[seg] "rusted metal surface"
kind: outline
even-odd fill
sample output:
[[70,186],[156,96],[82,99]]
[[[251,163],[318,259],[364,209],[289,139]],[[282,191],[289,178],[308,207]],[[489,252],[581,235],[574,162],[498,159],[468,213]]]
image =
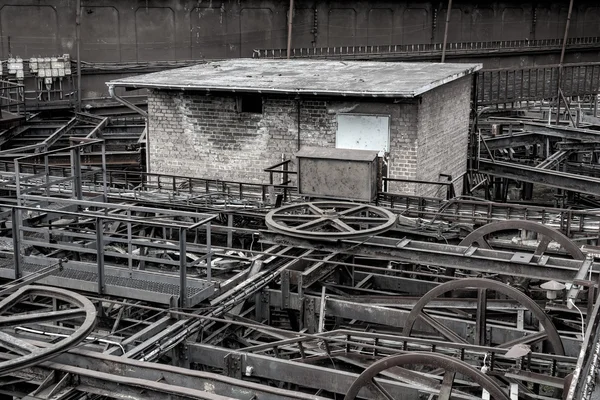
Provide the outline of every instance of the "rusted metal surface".
[[376,362],[366,369],[352,385],[346,394],[343,400],[352,400],[357,398],[360,389],[367,385],[371,385],[375,386],[383,398],[390,398],[383,390],[374,378],[382,371],[395,367],[406,365],[423,365],[443,369],[450,379],[445,378],[440,389],[440,398],[449,399],[454,379],[454,374],[461,374],[471,379],[483,389],[487,390],[494,400],[511,400],[493,379],[469,365],[461,361],[454,358],[438,354],[418,353],[412,353],[386,357],[381,360]]
[[14,306],[24,301],[31,296],[47,297],[65,302],[75,308],[67,310],[29,314],[16,314],[0,317],[0,327],[4,329],[11,327],[24,326],[45,321],[65,321],[83,318],[83,323],[67,338],[45,348],[38,348],[22,340],[0,331],[0,342],[3,347],[10,349],[21,356],[13,359],[0,362],[0,375],[4,376],[15,371],[38,364],[72,348],[85,339],[93,331],[96,321],[96,309],[92,302],[83,296],[67,290],[41,286],[26,286],[4,299],[0,303],[0,314],[5,314]]
[[536,255],[543,255],[551,242],[555,242],[574,259],[580,260],[584,260],[585,256],[578,246],[566,236],[559,231],[536,222],[530,221],[515,220],[513,221],[500,221],[485,225],[472,232],[463,239],[459,244],[463,246],[470,246],[477,244],[479,247],[491,249],[490,245],[486,239],[486,236],[500,232],[505,231],[515,230],[531,232],[538,234],[537,240],[539,241],[534,253]]
[[[403,332],[404,335],[410,336],[416,322],[420,318],[426,322],[430,321],[423,309],[428,302],[448,292],[459,289],[478,288],[492,290],[496,291],[516,300],[534,314],[543,328],[544,334],[551,346],[554,354],[564,355],[564,349],[562,341],[558,332],[552,321],[540,306],[529,297],[516,289],[504,283],[495,281],[489,279],[471,278],[452,281],[442,284],[433,289],[419,299],[412,309],[406,321]],[[485,330],[485,317],[483,317],[482,326]],[[457,335],[453,335],[454,339],[458,339]],[[440,334],[445,335],[444,330]],[[463,340],[459,338],[459,342]]]
[[296,153],[298,181],[298,191],[300,195],[318,198],[336,198],[342,200],[353,200],[371,202],[377,195],[377,168],[378,164],[377,151],[321,148],[304,148]]
[[284,206],[269,212],[265,217],[265,224],[273,231],[296,237],[316,239],[335,239],[365,237],[384,232],[392,228],[396,222],[396,216],[385,209],[365,204],[334,202],[315,202]]

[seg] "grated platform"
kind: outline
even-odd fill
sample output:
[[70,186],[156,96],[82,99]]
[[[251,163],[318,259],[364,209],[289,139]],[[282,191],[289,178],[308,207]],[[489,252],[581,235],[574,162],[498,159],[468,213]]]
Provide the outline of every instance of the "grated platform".
[[[172,304],[179,296],[179,277],[177,276],[137,270],[133,271],[133,277],[123,276],[129,273],[129,270],[120,267],[105,265],[105,288],[104,293],[137,300],[150,301],[165,304]],[[94,264],[70,261],[64,266],[62,271],[57,271],[38,282],[60,287],[97,293],[98,274],[89,269],[98,269]],[[214,286],[200,279],[188,278],[187,289],[188,305],[192,306],[212,295]],[[36,257],[25,257],[22,266],[22,277],[34,273],[58,261],[59,260],[38,257],[39,262],[32,262]],[[14,278],[14,260],[11,256],[0,258],[0,276],[7,278]]]

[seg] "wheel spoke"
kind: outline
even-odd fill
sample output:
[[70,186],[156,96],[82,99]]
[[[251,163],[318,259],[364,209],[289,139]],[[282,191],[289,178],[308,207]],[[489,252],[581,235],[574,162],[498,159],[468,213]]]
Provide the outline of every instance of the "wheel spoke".
[[372,380],[371,378],[371,383],[384,398],[388,400],[394,400],[394,399],[385,389],[382,385],[373,378]]
[[367,217],[347,216],[343,216],[343,220],[347,222],[357,223],[378,224],[387,222],[389,219],[381,217]]
[[422,320],[428,324],[437,331],[448,340],[458,343],[469,344],[466,340],[459,336],[449,329],[424,312],[421,312],[420,317]]
[[86,316],[86,311],[82,309],[71,309],[69,310],[25,314],[21,314],[5,317],[0,315],[0,328],[4,328],[19,325],[52,321],[58,321],[69,320],[84,317]]
[[332,224],[344,232],[356,232],[356,230],[350,226],[348,225],[340,219],[338,218],[336,218],[331,220]]
[[551,238],[547,236],[543,236],[534,253],[534,255],[542,255],[547,249],[552,240]]
[[313,220],[297,226],[295,227],[293,227],[293,229],[298,230],[307,229],[305,228],[313,227],[328,220],[327,218],[321,217],[320,218]]
[[338,214],[340,215],[349,215],[355,213],[364,209],[368,206],[365,205],[359,205],[359,206],[348,209],[343,211]]
[[546,331],[541,331],[534,334],[524,336],[520,338],[501,344],[496,347],[503,348],[507,349],[519,344],[525,344],[532,345],[532,344],[546,340],[548,336]]
[[475,334],[475,344],[481,346],[485,345],[486,341],[486,324],[487,316],[486,318],[487,304],[487,290],[484,288],[478,288],[478,295],[476,315]]
[[452,388],[455,376],[455,372],[451,371],[446,371],[446,372],[443,379],[440,391],[438,396],[438,400],[449,400],[452,392]]
[[321,218],[322,217],[318,215],[308,214],[285,214],[280,215],[276,215],[273,217],[274,221],[281,222],[297,222],[312,221],[316,219]]
[[311,203],[308,203],[308,207],[310,211],[320,216],[325,214],[324,210],[317,206]]
[[4,332],[0,331],[0,346],[22,355],[27,355],[41,351],[41,349],[23,340],[10,335]]

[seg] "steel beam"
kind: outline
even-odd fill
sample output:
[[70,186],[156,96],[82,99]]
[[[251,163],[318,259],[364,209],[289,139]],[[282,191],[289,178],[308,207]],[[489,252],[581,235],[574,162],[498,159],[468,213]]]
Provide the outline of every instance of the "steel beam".
[[539,143],[540,144],[545,143],[545,140],[542,135],[534,132],[524,132],[522,133],[518,133],[487,138],[484,139],[487,146],[490,150],[494,150],[508,148],[520,147]]
[[556,125],[549,125],[541,123],[529,122],[524,122],[523,127],[524,131],[543,135],[566,139],[570,140],[600,142],[600,133],[599,131]]
[[600,179],[574,174],[548,170],[543,170],[533,167],[525,165],[500,161],[494,161],[487,159],[480,159],[479,162],[478,172],[521,181],[545,185],[566,190],[600,196]]
[[[365,241],[322,241],[292,238],[262,230],[261,235],[266,243],[285,245],[294,245],[298,247],[344,253],[423,265],[429,265],[483,272],[493,274],[497,274],[566,282],[572,281],[580,269],[582,261],[543,256],[533,256],[529,262],[516,261],[515,252],[510,252],[476,248],[471,252],[469,247],[423,242],[411,241],[405,242],[391,238],[375,237]],[[593,271],[594,280],[598,277],[598,271]]]
[[[55,370],[76,375],[79,379],[81,384],[103,390],[110,388],[116,393],[121,392],[123,388],[135,389],[140,397],[139,390],[146,390],[161,398],[168,394],[190,398],[223,399],[249,399],[254,397],[271,400],[297,399],[302,400],[325,400],[320,397],[230,378],[222,375],[198,371],[166,365],[134,360],[78,349],[73,349],[54,358],[52,362],[45,362],[32,368],[34,374],[42,376],[43,372],[41,368]],[[13,357],[5,353],[0,353],[0,359],[9,359]],[[40,342],[31,342],[37,345],[44,345]],[[138,398],[149,398],[143,396]]]
[[[256,377],[286,382],[306,387],[325,390],[330,392],[344,394],[353,382],[357,379],[359,375],[337,369],[329,368],[262,355],[243,352],[236,352],[225,348],[195,343],[188,343],[190,361],[217,368],[227,368],[226,357],[231,354],[241,354],[241,368],[252,367]],[[419,398],[420,391],[409,384],[381,380],[383,385],[396,399],[406,400]],[[361,397],[370,399],[377,398],[377,392],[370,388],[365,388],[361,393]]]

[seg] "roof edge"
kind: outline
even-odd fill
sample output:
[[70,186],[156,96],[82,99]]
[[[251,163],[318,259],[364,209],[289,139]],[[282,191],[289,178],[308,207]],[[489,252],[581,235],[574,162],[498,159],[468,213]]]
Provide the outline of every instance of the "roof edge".
[[264,89],[245,88],[239,87],[195,86],[190,86],[159,84],[151,84],[133,83],[114,81],[110,81],[105,84],[110,87],[125,87],[135,89],[152,89],[182,91],[195,91],[245,93],[291,94],[323,95],[360,97],[385,98],[414,98],[419,95],[414,92],[364,92],[349,91],[317,90],[319,91],[299,89],[295,90],[270,88]]
[[419,96],[429,91],[448,83],[452,82],[468,75],[470,75],[484,68],[482,64],[477,64],[475,65],[471,64],[472,66],[461,72],[457,73],[436,81],[431,82],[431,83],[420,88],[415,91],[414,96]]

